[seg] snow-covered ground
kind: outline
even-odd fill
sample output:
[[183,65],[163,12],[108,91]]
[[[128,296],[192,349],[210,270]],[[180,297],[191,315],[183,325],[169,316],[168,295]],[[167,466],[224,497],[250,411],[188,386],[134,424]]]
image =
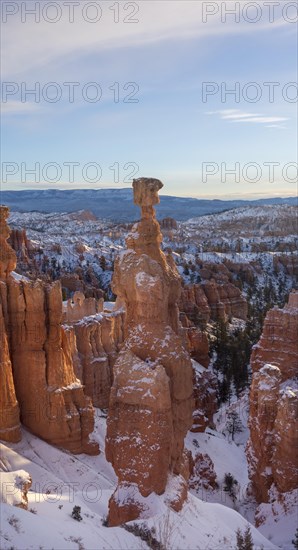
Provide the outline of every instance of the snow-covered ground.
[[[29,502],[29,512],[1,502],[1,515],[0,546],[2,550],[53,549],[58,550],[71,549],[88,550],[111,549],[115,550],[148,548],[147,544],[138,537],[123,528],[109,528],[104,525],[108,509],[108,500],[115,488],[116,480],[112,467],[105,459],[104,451],[97,457],[82,455],[75,456],[50,446],[23,429],[23,438],[20,443],[1,445],[1,472],[21,470],[29,473],[32,478],[32,486],[28,494]],[[132,522],[151,530],[154,535],[166,548],[179,550],[234,549],[236,545],[236,531],[239,527],[243,532],[247,525],[247,520],[223,502],[207,502],[191,494],[180,513],[171,512],[165,503],[167,496],[167,492],[160,497],[155,496],[151,505],[155,511],[153,517]],[[200,447],[213,455],[217,454],[216,467],[220,478],[233,461],[239,480],[246,481],[246,471],[242,453],[236,445],[232,446],[218,435],[199,434]],[[94,436],[99,442],[103,451],[106,421],[98,409]],[[272,549],[277,547],[268,541],[258,530],[251,526],[255,548]],[[6,483],[4,473],[1,479],[2,500],[15,490],[12,483]],[[82,521],[77,521],[70,516],[74,506],[81,506]]]

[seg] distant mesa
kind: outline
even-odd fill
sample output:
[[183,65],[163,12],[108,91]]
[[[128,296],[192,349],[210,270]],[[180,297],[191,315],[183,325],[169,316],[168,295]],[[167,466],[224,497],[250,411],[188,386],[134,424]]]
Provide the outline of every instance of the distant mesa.
[[[133,202],[132,190],[128,188],[121,189],[89,189],[59,190],[53,189],[39,190],[1,191],[2,201],[15,211],[66,212],[72,213],[83,210],[90,211],[98,218],[110,220],[120,223],[133,221],[138,219],[138,208]],[[263,199],[252,201],[242,200],[210,200],[162,195],[157,206],[157,218],[160,220],[167,217],[171,217],[178,221],[182,221],[204,215],[221,212],[234,208],[246,206],[260,206],[268,204],[288,204],[297,205],[296,197]]]

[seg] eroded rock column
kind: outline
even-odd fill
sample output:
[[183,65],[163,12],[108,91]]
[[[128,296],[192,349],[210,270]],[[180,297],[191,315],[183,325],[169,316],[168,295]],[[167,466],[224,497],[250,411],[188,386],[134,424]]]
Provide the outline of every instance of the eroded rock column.
[[10,442],[15,442],[19,441],[21,437],[20,428],[19,407],[15,391],[12,371],[12,367],[9,350],[7,331],[8,318],[7,305],[7,283],[11,276],[11,272],[16,268],[16,254],[7,243],[10,233],[10,231],[6,221],[9,214],[9,209],[4,206],[0,206],[0,439]]
[[282,309],[274,308],[267,313],[264,324],[262,335],[251,356],[251,365],[253,373],[250,395],[250,411],[249,420],[250,436],[247,446],[247,454],[250,477],[258,503],[270,501],[270,489],[275,488],[280,494],[298,488],[298,467],[297,463],[298,449],[298,389],[297,385],[298,363],[298,348],[297,344],[298,324],[298,293],[293,291],[290,295],[288,304]]
[[178,304],[181,291],[180,278],[172,257],[164,254],[160,248],[162,237],[153,206],[159,202],[158,192],[163,184],[157,179],[141,178],[133,182],[135,204],[141,206],[142,218],[133,228],[126,241],[127,249],[116,260],[113,282],[113,289],[119,304],[124,305],[126,311],[125,342],[114,367],[114,380],[111,392],[106,441],[106,453],[108,460],[112,463],[118,477],[118,487],[110,500],[109,511],[109,525],[116,525],[139,517],[149,511],[147,498],[151,493],[162,494],[165,490],[170,475],[176,477],[177,490],[172,503],[173,508],[180,509],[187,494],[185,477],[187,470],[184,448],[184,438],[192,423],[193,398],[192,367],[190,357],[181,343]]
[[0,437],[8,441],[15,441],[20,438],[19,419],[19,403],[21,422],[32,432],[48,442],[62,447],[74,453],[84,452],[94,454],[99,452],[98,445],[89,439],[94,427],[94,412],[91,401],[84,393],[82,384],[75,375],[70,342],[65,336],[62,326],[62,301],[61,286],[59,282],[47,285],[41,281],[15,280],[10,273],[16,266],[16,255],[6,241],[10,233],[6,221],[10,209],[0,206],[0,384],[0,405],[3,412],[0,416]]

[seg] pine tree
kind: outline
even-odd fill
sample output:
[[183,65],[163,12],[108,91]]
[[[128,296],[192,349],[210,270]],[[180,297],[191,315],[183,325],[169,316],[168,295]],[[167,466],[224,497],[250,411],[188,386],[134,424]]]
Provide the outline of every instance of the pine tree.
[[232,411],[232,412],[228,414],[228,418],[226,424],[226,428],[228,432],[232,435],[232,439],[234,442],[234,435],[243,431],[243,426],[241,422],[240,418],[237,412],[236,411]]
[[251,531],[249,525],[247,525],[247,527],[244,533],[244,550],[253,550],[253,543]]
[[237,543],[236,550],[244,550],[244,543],[243,536],[239,527],[236,532],[236,539]]
[[224,491],[227,492],[234,502],[236,499],[235,489],[238,484],[238,482],[233,476],[231,473],[226,473],[224,477]]
[[83,519],[81,515],[81,507],[79,506],[74,506],[74,507],[72,511],[72,515],[71,513],[72,518],[78,521],[81,521]]
[[239,528],[238,528],[236,532],[236,539],[237,543],[236,550],[253,550],[253,542],[250,527],[248,524],[243,534]]

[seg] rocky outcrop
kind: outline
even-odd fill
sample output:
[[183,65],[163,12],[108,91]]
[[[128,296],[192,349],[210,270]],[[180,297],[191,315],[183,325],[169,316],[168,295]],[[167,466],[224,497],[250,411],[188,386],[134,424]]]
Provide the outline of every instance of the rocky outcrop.
[[0,439],[10,442],[16,442],[21,439],[20,424],[19,406],[17,401],[13,379],[12,368],[4,319],[2,307],[2,301],[5,297],[6,290],[4,282],[0,282]]
[[11,272],[15,269],[17,261],[16,254],[7,241],[10,235],[10,230],[7,224],[7,219],[9,215],[9,211],[8,207],[4,206],[0,206],[0,281],[6,281],[10,275]]
[[168,217],[164,218],[160,221],[160,226],[161,230],[172,231],[172,230],[176,230],[178,227],[177,221],[174,218]]
[[21,412],[22,423],[35,434],[51,443],[65,448],[75,453],[84,452],[97,452],[96,446],[89,442],[89,435],[93,429],[93,409],[90,399],[85,396],[82,385],[75,375],[69,351],[62,348],[62,299],[60,282],[45,286],[40,282],[17,282],[13,280],[8,283],[8,309],[11,329],[10,333],[11,353],[15,386]]
[[297,254],[285,254],[283,255],[275,255],[273,258],[274,268],[275,266],[276,271],[278,271],[282,268],[284,269],[287,274],[296,279],[297,282],[298,278],[298,261]]
[[142,208],[142,220],[133,227],[127,238],[127,249],[116,259],[112,290],[117,296],[117,303],[125,307],[125,341],[114,367],[114,378],[111,394],[107,426],[106,457],[112,464],[118,477],[118,487],[109,502],[109,525],[115,525],[140,517],[146,507],[146,498],[152,493],[161,494],[165,491],[169,475],[177,477],[177,493],[172,502],[174,509],[180,509],[187,494],[187,489],[184,447],[184,438],[192,423],[192,365],[181,339],[177,304],[180,296],[180,278],[171,255],[166,256],[160,249],[161,235],[153,207],[159,200],[157,191],[163,186],[159,180],[141,178],[133,182],[135,204]]
[[207,368],[209,364],[210,360],[209,353],[209,343],[208,339],[207,334],[196,327],[190,326],[185,330],[186,338],[187,348],[192,358],[196,361],[202,365]]
[[212,279],[209,281],[205,281],[201,283],[203,289],[206,295],[211,312],[211,318],[214,320],[220,320],[227,321],[234,317],[246,320],[248,308],[247,303],[240,290],[231,283],[218,284]]
[[32,479],[28,472],[21,470],[17,470],[12,472],[0,471],[1,477],[1,502],[24,509],[24,510],[28,510],[28,492],[32,485]]
[[225,284],[232,281],[232,277],[230,271],[224,263],[216,263],[206,262],[201,261],[200,275],[203,280],[209,280],[213,279],[217,284]]
[[76,366],[76,374],[83,384],[85,392],[92,400],[94,406],[104,409],[108,408],[111,387],[113,376],[113,368],[121,346],[124,336],[124,312],[120,310],[116,312],[100,314],[84,318],[66,329],[68,333],[74,335],[74,341],[72,345],[73,361]]
[[231,283],[227,283],[222,285],[218,285],[218,291],[220,302],[224,304],[224,308],[226,316],[230,321],[233,317],[244,320],[247,320],[248,306],[246,299],[242,295],[240,290],[236,286]]
[[7,301],[7,288],[6,284],[10,277],[10,273],[16,266],[16,255],[7,242],[10,234],[10,231],[6,221],[9,215],[9,209],[4,206],[0,206],[0,439],[10,442],[14,442],[19,441],[21,436],[20,430],[19,407],[15,392],[8,341],[6,326],[8,322]]
[[218,386],[216,377],[213,373],[194,361],[193,364],[193,375],[194,401],[195,405],[193,415],[193,424],[191,430],[193,432],[204,432],[207,427],[213,427],[213,416],[217,410],[217,400]]
[[83,293],[86,298],[95,298],[97,301],[103,298],[104,293],[98,286],[98,281],[91,266],[85,272],[80,268],[76,268],[75,273],[67,274],[63,274],[60,279],[63,291],[67,298],[77,291]]
[[290,295],[288,304],[282,309],[276,307],[268,311],[264,322],[263,331],[260,339],[252,351],[251,362],[251,366],[254,372],[258,371],[266,363],[271,363],[279,367],[281,372],[282,382],[297,375],[297,361],[298,357],[297,342],[298,310],[298,292],[293,292]]
[[182,289],[181,296],[179,303],[179,308],[181,312],[185,313],[188,318],[196,325],[198,325],[202,328],[205,328],[210,319],[211,315],[211,310],[204,290],[200,284],[196,284],[187,286]]
[[[60,446],[75,453],[87,452],[91,454],[98,453],[98,446],[88,439],[94,425],[94,415],[91,400],[84,394],[83,387],[74,372],[70,342],[64,335],[62,324],[62,301],[61,286],[59,282],[47,286],[40,281],[32,282],[24,280],[16,280],[10,274],[15,265],[15,254],[5,241],[0,262],[1,322],[1,377],[4,382],[0,389],[1,401],[11,412],[11,432],[16,440],[18,436],[17,409],[16,397],[19,404],[22,423],[33,433],[50,443]],[[5,223],[8,213],[8,208],[0,207],[0,218],[2,222],[3,235],[8,236],[9,231]],[[1,425],[7,440],[7,416]],[[11,375],[12,364],[13,382]]]
[[81,291],[76,291],[73,296],[72,299],[68,299],[66,304],[63,309],[63,323],[72,323],[78,321],[87,316],[94,315],[98,313],[103,311],[103,307],[104,303],[102,297],[99,301],[94,298],[85,298],[85,295]]
[[297,448],[298,444],[298,389],[294,378],[298,372],[298,352],[296,339],[298,330],[298,292],[290,294],[289,303],[282,309],[275,308],[267,313],[261,338],[259,342],[254,348],[251,359],[251,365],[253,372],[252,383],[250,395],[250,409],[249,420],[250,436],[247,446],[247,455],[249,467],[249,474],[253,487],[258,502],[268,502],[270,498],[270,490],[273,485],[280,494],[298,488]]
[[214,468],[214,464],[212,460],[208,454],[204,453],[196,453],[193,463],[191,476],[189,482],[189,487],[197,492],[203,489],[208,491],[212,491],[218,487],[216,473]]
[[246,300],[242,295],[240,290],[235,285],[227,281],[221,283],[217,273],[217,280],[210,278],[210,280],[205,280],[198,284],[187,286],[183,289],[179,305],[180,310],[185,313],[190,320],[204,329],[211,318],[213,321],[221,320],[225,321],[230,320],[234,317],[245,320],[247,319],[248,306]]
[[30,241],[27,237],[26,231],[24,228],[23,230],[13,229],[11,232],[9,239],[9,243],[16,253],[17,258],[18,262],[28,264],[32,255],[34,251],[34,247]]

